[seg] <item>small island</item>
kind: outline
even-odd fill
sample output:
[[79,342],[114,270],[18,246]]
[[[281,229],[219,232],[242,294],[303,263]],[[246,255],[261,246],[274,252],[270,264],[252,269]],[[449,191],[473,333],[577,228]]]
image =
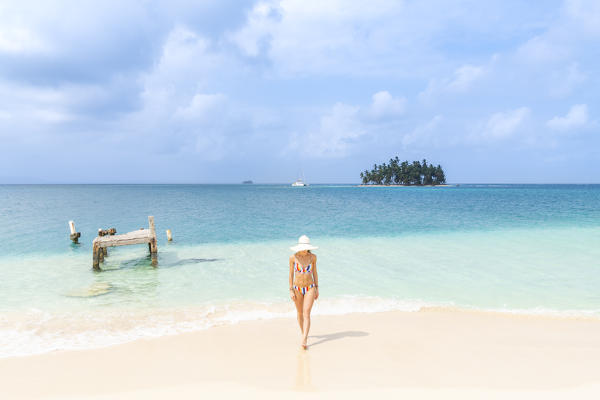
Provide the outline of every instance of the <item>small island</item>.
[[253,184],[253,181],[251,180],[246,180],[241,183],[243,184]]
[[405,161],[400,162],[399,157],[389,159],[389,163],[384,163],[380,165],[375,164],[372,170],[366,170],[360,173],[362,185],[369,186],[393,186],[431,186],[446,185],[446,180],[445,175],[441,165],[434,166],[433,164],[428,164],[426,160],[409,162]]

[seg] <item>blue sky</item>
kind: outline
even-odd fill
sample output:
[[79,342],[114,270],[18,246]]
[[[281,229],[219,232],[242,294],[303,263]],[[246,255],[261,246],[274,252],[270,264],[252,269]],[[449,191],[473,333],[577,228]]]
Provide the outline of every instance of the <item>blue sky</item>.
[[600,182],[600,76],[600,1],[588,0],[530,2],[514,1],[315,1],[311,0],[251,1],[32,2],[20,0],[0,3],[0,182],[11,183],[181,183],[236,183],[249,178],[257,182],[292,182],[302,168],[308,182],[358,182],[360,171],[397,155],[402,159],[426,159],[443,165],[450,182]]

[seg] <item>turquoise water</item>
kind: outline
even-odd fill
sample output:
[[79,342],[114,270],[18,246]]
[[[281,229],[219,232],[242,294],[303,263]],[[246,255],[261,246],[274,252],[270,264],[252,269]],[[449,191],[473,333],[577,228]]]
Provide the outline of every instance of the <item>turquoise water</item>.
[[[525,313],[600,315],[600,185],[462,185],[458,187],[420,188],[363,188],[344,185],[317,185],[302,189],[281,185],[12,185],[0,187],[0,356],[22,355],[59,349],[92,347],[252,319],[294,315],[287,297],[288,249],[304,233],[317,245],[321,297],[314,311],[318,314],[396,310],[414,311],[427,306],[445,306]],[[154,215],[159,239],[158,267],[154,268],[144,245],[111,249],[100,273],[91,270],[91,242],[99,228],[116,227],[119,234],[147,226],[147,215]],[[82,235],[80,245],[70,244],[67,223],[71,218]],[[173,230],[174,242],[167,243],[165,229]]]

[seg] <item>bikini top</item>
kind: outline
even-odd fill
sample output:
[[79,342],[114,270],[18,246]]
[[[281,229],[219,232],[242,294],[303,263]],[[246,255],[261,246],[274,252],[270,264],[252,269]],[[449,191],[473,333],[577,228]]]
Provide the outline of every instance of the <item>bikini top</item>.
[[312,263],[308,264],[306,267],[302,267],[297,261],[298,260],[294,260],[294,268],[295,272],[300,273],[310,273],[312,270]]

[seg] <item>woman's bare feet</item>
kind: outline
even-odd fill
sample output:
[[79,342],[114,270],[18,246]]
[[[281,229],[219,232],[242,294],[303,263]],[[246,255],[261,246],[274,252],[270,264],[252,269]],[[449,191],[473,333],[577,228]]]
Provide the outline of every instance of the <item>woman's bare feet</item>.
[[306,339],[304,339],[301,344],[301,346],[303,350],[307,350],[307,343]]

